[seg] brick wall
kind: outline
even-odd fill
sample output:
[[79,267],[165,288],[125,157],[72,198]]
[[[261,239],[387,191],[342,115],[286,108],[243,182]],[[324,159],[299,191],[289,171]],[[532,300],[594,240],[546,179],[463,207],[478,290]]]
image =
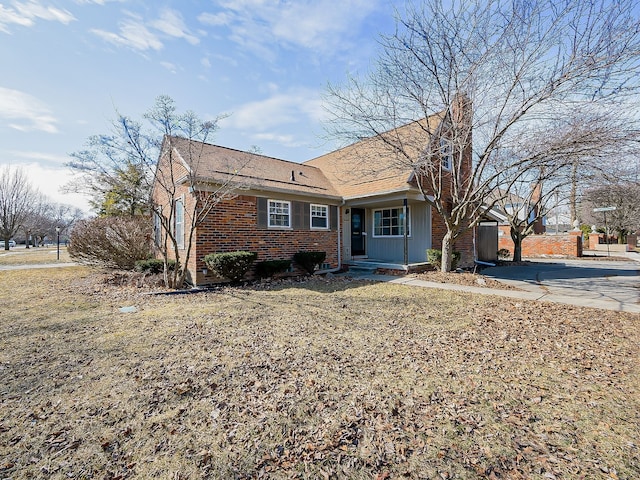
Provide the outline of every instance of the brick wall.
[[258,228],[257,215],[257,197],[242,195],[218,205],[208,216],[204,223],[199,226],[196,233],[197,237],[196,247],[193,257],[193,268],[190,263],[190,270],[197,273],[197,284],[210,283],[216,278],[210,273],[205,277],[201,272],[206,267],[202,257],[210,253],[228,252],[242,250],[259,253],[256,262],[274,259],[291,259],[297,251],[323,251],[327,253],[326,261],[333,269],[338,266],[337,244],[338,235],[336,230],[303,230]]
[[[582,257],[582,238],[578,235],[549,235],[543,234],[541,235],[531,235],[525,238],[522,243],[522,257],[533,257],[543,255],[557,255],[573,257]],[[506,227],[506,233],[502,226],[500,228],[504,234],[499,236],[498,249],[507,248],[513,255],[514,245]]]
[[[469,230],[461,235],[454,243],[453,250],[461,252],[461,258],[458,266],[462,267],[471,266],[474,264],[475,253],[473,246],[473,230]],[[442,249],[442,241],[446,232],[446,226],[443,219],[433,207],[432,210],[432,248],[440,250]]]

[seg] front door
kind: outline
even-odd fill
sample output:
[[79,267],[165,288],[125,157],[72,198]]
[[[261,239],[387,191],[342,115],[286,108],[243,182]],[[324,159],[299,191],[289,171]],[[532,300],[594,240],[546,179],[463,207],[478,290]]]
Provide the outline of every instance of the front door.
[[365,255],[365,209],[351,208],[351,248],[353,256],[360,256]]

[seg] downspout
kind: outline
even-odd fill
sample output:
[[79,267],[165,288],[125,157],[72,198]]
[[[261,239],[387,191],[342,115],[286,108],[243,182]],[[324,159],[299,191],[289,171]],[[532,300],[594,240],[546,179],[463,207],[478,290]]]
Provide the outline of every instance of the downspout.
[[404,226],[403,224],[404,234],[404,256],[403,258],[405,267],[406,267],[408,271],[408,222],[407,209],[408,211],[407,204],[408,202],[406,196],[403,200],[403,220]]

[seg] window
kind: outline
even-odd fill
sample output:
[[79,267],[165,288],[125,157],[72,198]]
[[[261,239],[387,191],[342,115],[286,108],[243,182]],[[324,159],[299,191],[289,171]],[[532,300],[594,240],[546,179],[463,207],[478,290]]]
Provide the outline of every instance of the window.
[[442,160],[442,168],[445,170],[451,170],[452,166],[452,151],[450,141],[444,138],[440,138],[440,152]]
[[311,229],[329,229],[328,214],[328,205],[321,205],[311,204],[310,208],[311,210]]
[[291,228],[291,203],[287,201],[268,200],[268,227],[278,227]]
[[[404,222],[403,207],[395,208],[376,210],[374,212],[374,237],[385,237],[404,236]],[[407,207],[407,220],[408,228],[407,235],[410,235],[409,220],[409,207]]]
[[184,199],[177,199],[175,202],[175,231],[176,241],[179,249],[184,249]]
[[162,220],[160,216],[161,212],[154,211],[153,215],[154,219],[154,242],[156,246],[160,247],[162,240]]

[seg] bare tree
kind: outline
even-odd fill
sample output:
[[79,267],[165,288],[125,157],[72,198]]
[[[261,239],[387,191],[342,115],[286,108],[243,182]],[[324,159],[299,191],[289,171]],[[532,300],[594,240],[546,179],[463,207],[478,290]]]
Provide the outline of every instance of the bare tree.
[[[68,187],[94,196],[94,203],[103,215],[136,215],[151,211],[156,228],[154,233],[156,247],[164,260],[164,283],[171,288],[182,288],[187,275],[187,266],[191,255],[193,238],[197,227],[211,210],[221,201],[232,198],[239,185],[234,181],[242,165],[237,166],[216,183],[205,183],[200,176],[200,160],[205,143],[217,130],[221,115],[205,122],[193,112],[178,113],[173,99],[167,96],[159,96],[154,105],[144,116],[141,122],[119,114],[110,134],[93,136],[89,140],[89,149],[71,155],[75,158],[68,165],[80,175],[77,183]],[[185,245],[178,241],[176,234],[176,205],[182,201],[177,192],[185,186],[198,199],[190,209],[181,210],[185,218],[180,220],[180,228],[185,228]],[[187,147],[178,156],[173,147],[176,142],[186,142]],[[174,269],[171,260],[176,262]]]
[[[225,172],[220,172],[215,182],[203,177],[203,153],[207,139],[217,130],[220,117],[210,121],[202,121],[192,111],[177,115],[174,103],[169,97],[159,97],[154,108],[145,116],[154,126],[156,130],[163,133],[160,158],[155,172],[152,196],[152,204],[154,219],[156,226],[156,245],[164,261],[164,272],[165,284],[171,288],[181,288],[185,282],[195,234],[197,228],[211,211],[221,202],[235,197],[237,189],[242,187],[238,175],[246,164],[235,164]],[[184,201],[183,193],[185,189],[196,198],[193,202]],[[173,269],[169,268],[171,260],[175,260],[177,266]],[[179,154],[175,147],[179,147]],[[178,221],[181,227],[177,228]]]
[[43,195],[37,195],[33,202],[32,210],[22,226],[29,241],[29,236],[33,238],[34,246],[42,246],[47,238],[51,239],[58,233],[66,234],[76,221],[82,218],[83,214],[81,210],[72,206],[53,202],[47,197]]
[[150,158],[146,158],[146,153],[153,150],[153,145],[148,144],[149,139],[140,135],[140,125],[119,113],[111,126],[111,132],[103,135],[94,135],[89,138],[85,149],[71,154],[72,160],[66,164],[77,176],[65,186],[65,190],[87,195],[94,210],[101,216],[126,215],[131,216],[148,214],[150,210],[149,202],[150,186],[149,176],[152,172],[149,167]]
[[[498,0],[429,0],[408,6],[405,16],[398,15],[396,33],[381,40],[382,50],[373,70],[363,79],[352,77],[344,87],[329,87],[328,107],[332,120],[328,129],[331,136],[351,141],[374,136],[382,140],[399,165],[414,172],[424,196],[442,217],[447,229],[442,245],[442,270],[450,270],[453,242],[480,221],[482,212],[500,200],[501,195],[532,169],[549,169],[550,163],[570,160],[585,140],[585,132],[598,125],[579,125],[556,136],[552,128],[583,109],[612,111],[636,94],[640,52],[640,24],[634,16],[633,1],[623,0],[614,4],[604,0],[589,2],[546,0],[539,2],[514,2]],[[421,129],[409,138],[398,134],[401,126],[439,111],[444,111],[444,131],[436,131],[429,122],[420,122]],[[451,154],[451,174],[443,168],[442,153],[433,137],[444,137]],[[465,149],[472,144],[473,166],[465,173]],[[468,114],[457,114],[462,102]],[[450,192],[443,188],[444,182],[450,182]]]
[[24,170],[18,168],[14,169],[7,166],[0,171],[0,239],[4,240],[4,250],[9,250],[9,241],[19,230],[24,225],[33,209],[33,205],[38,196],[38,192],[31,185]]
[[622,244],[627,233],[640,230],[640,185],[634,182],[620,181],[595,188],[586,192],[583,207],[583,217],[592,224],[604,226],[603,214],[593,212],[593,208],[600,207],[617,207],[614,211],[607,212],[607,229],[617,232],[618,242]]

